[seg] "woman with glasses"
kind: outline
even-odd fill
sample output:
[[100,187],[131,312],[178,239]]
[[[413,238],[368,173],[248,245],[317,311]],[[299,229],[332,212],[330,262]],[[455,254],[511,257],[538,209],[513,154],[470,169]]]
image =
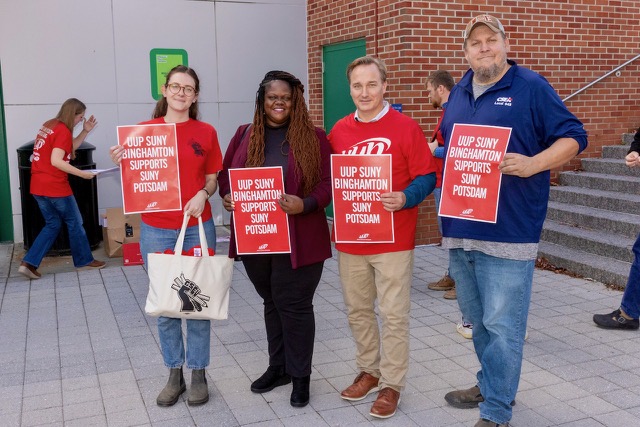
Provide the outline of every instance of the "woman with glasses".
[[[140,124],[155,124],[176,123],[180,187],[183,211],[141,213],[140,249],[146,265],[148,253],[162,252],[175,246],[185,213],[191,215],[184,241],[183,249],[188,250],[200,244],[197,217],[201,217],[209,247],[215,249],[216,237],[209,198],[217,189],[217,174],[222,168],[222,156],[215,127],[198,120],[199,113],[197,101],[200,90],[199,78],[193,69],[180,65],[171,69],[161,90],[163,95],[156,105],[152,120]],[[182,320],[178,318],[159,317],[157,321],[160,342],[164,363],[170,370],[168,382],[157,398],[157,406],[169,406],[175,404],[186,388],[182,367],[185,361],[185,347],[182,334]],[[192,372],[191,387],[187,401],[189,405],[205,404],[209,399],[205,370],[210,360],[210,321],[187,319],[186,324],[186,365]],[[124,148],[118,145],[110,147],[112,160],[118,165],[121,161]]]
[[[84,120],[86,105],[76,98],[70,98],[63,103],[56,117],[45,122],[40,129],[35,140],[31,171],[30,191],[36,200],[45,221],[45,225],[27,252],[20,265],[18,271],[29,279],[38,279],[42,276],[37,270],[42,260],[55,241],[64,222],[67,226],[73,262],[76,268],[87,267],[98,269],[104,267],[105,262],[94,260],[86,233],[83,226],[83,221],[68,179],[69,174],[85,179],[93,179],[95,174],[75,167],[69,163],[75,156],[75,151],[81,144],[97,123],[94,116]],[[77,137],[73,138],[73,130],[81,121],[84,127]]]
[[[290,404],[296,408],[308,405],[311,368],[315,334],[315,321],[313,307],[313,298],[321,276],[324,260],[332,256],[328,228],[324,209],[331,201],[330,150],[324,131],[313,126],[303,96],[303,85],[295,76],[283,71],[271,71],[266,74],[257,91],[253,122],[239,127],[225,154],[223,171],[220,175],[220,191],[225,209],[232,212],[235,206],[230,194],[228,168],[282,166],[285,192],[277,201],[279,208],[288,214],[291,254],[241,255],[248,276],[264,303],[264,316],[268,344],[269,364],[265,373],[251,384],[251,390],[256,393],[267,392],[278,386],[293,382]],[[235,236],[232,232],[229,256],[237,256]]]

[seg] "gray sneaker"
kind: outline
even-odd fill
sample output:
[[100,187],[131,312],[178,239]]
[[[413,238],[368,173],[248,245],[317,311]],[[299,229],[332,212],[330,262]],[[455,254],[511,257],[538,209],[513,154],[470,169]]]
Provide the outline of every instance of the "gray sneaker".
[[[479,403],[485,401],[477,385],[468,389],[462,390],[457,390],[450,392],[445,395],[445,400],[453,407],[462,409],[466,409],[478,407]],[[513,407],[517,403],[513,400],[510,404]]]
[[480,419],[474,426],[475,427],[509,427],[509,422],[501,424],[497,423],[484,419]]
[[483,397],[478,386],[477,385],[468,389],[462,390],[457,390],[450,392],[445,395],[445,400],[453,407],[462,409],[473,408],[477,407],[479,403],[484,401]]

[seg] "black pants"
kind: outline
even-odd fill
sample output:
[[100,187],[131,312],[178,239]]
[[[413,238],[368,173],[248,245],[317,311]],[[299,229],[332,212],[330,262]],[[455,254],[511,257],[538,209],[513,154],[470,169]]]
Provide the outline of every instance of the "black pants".
[[288,374],[295,377],[302,377],[310,375],[315,335],[315,318],[313,308],[313,298],[322,273],[323,261],[296,269],[291,267],[290,254],[274,254],[272,255],[243,255],[242,260],[246,271],[256,290],[264,302],[264,315],[268,344],[270,366],[284,366]]

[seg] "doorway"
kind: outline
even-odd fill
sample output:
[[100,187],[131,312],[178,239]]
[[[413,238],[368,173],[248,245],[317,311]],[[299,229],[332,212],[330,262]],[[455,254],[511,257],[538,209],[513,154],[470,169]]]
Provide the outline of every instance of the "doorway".
[[349,93],[349,85],[346,76],[346,67],[355,59],[366,55],[366,45],[365,38],[351,41],[328,45],[323,47],[323,105],[324,127],[327,133],[329,133],[334,124],[343,117],[355,111],[355,107]]
[[13,231],[13,220],[9,176],[8,151],[7,146],[4,107],[2,84],[2,80],[1,63],[0,65],[0,206],[4,206],[0,211],[0,242],[13,242],[14,238]]
[[[355,111],[355,106],[351,98],[346,73],[347,66],[355,59],[366,55],[366,43],[365,39],[359,39],[345,42],[329,45],[323,47],[323,106],[324,128],[328,134],[335,123],[342,118]],[[333,218],[333,203],[331,202],[325,211],[328,218]]]

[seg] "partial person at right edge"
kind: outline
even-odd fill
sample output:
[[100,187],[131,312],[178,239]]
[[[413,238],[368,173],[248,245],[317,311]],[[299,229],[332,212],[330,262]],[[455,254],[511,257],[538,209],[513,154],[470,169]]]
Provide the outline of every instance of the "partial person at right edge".
[[[627,283],[622,298],[620,307],[611,313],[607,314],[595,314],[592,319],[599,327],[607,329],[616,329],[635,330],[639,329],[640,324],[639,320],[640,314],[640,236],[639,234],[633,246],[634,260],[631,267]],[[640,166],[640,128],[638,128],[625,160],[627,167],[636,167]]]

